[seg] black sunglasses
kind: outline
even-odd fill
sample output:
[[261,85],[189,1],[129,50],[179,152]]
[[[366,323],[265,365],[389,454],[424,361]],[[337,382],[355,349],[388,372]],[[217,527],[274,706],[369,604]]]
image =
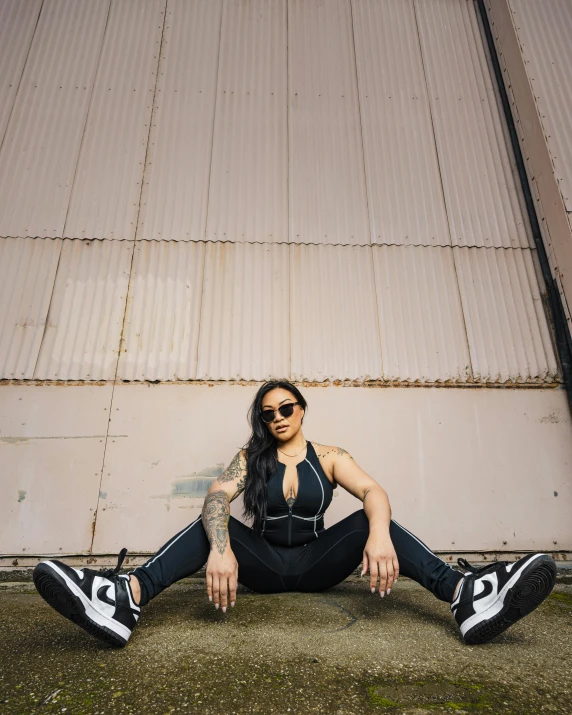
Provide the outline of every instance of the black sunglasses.
[[275,412],[278,411],[282,417],[287,418],[293,415],[295,405],[299,405],[299,402],[291,402],[293,403],[288,403],[281,406],[276,410],[268,409],[262,410],[261,414],[262,420],[266,423],[271,423],[274,419]]

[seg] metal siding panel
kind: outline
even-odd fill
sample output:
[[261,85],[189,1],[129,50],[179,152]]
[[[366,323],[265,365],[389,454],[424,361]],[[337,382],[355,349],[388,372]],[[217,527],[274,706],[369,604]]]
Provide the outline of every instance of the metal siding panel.
[[39,16],[42,0],[36,0],[25,2],[18,0],[0,0],[0,76],[3,80],[0,86],[0,148],[2,143],[14,102]]
[[89,241],[64,239],[46,328],[34,374],[35,379],[60,380],[111,380],[115,378],[133,247],[135,242],[99,241]]
[[451,235],[452,244],[462,246],[533,247],[532,236],[500,102],[497,97],[473,1],[451,2],[447,0],[415,0],[419,29]]
[[169,0],[155,104],[145,171],[137,239],[190,240],[204,240],[205,236],[215,102],[222,5],[219,0]]
[[535,273],[530,249],[517,249],[505,250],[453,247],[469,344],[474,380],[485,383],[532,383],[553,382],[557,380],[557,364]]
[[[300,386],[309,406],[303,425],[306,438],[346,448],[360,466],[387,490],[395,519],[436,550],[535,550],[572,548],[570,517],[572,505],[572,426],[564,389],[438,389],[425,387],[376,389]],[[214,475],[225,467],[248,438],[246,412],[259,386],[189,385],[115,385],[110,431],[123,437],[108,439],[94,543],[95,554],[111,554],[126,546],[131,552],[153,552],[200,515],[203,498],[189,496],[179,485],[190,485],[201,475]],[[325,516],[327,527],[359,508],[355,498],[340,488]],[[230,505],[234,516],[240,517],[238,499]],[[221,413],[226,418],[221,430]]]
[[240,0],[228,0],[224,5],[222,25],[208,213],[207,238],[214,240],[271,242],[288,241],[288,159],[287,126],[287,37],[286,0],[251,0],[247,4]]
[[198,358],[197,379],[246,380],[263,380],[279,377],[290,377],[289,305],[289,248],[287,244],[275,245],[216,243],[207,243]]
[[134,240],[141,193],[141,186],[158,64],[166,0],[122,0],[112,4],[72,192],[69,211],[63,236],[73,238],[108,238]]
[[45,0],[0,155],[0,236],[21,236],[62,237],[71,189],[98,61],[108,12],[109,0],[95,0],[79,4],[73,0]]
[[[569,476],[572,459],[572,423],[564,389],[456,389],[415,388],[364,389],[349,388],[301,388],[310,405],[303,429],[309,439],[327,437],[327,444],[344,447],[362,468],[382,485],[389,495],[393,517],[433,549],[449,551],[566,549],[572,546],[570,519],[572,504],[572,481]],[[338,489],[325,518],[327,528],[361,506],[344,490]]]
[[570,92],[572,81],[572,53],[569,48],[572,35],[572,3],[559,0],[545,0],[541,3],[529,0],[510,0],[509,3],[522,54],[544,132],[546,142],[562,196],[568,212],[572,212],[572,103]]
[[291,367],[292,379],[317,381],[350,380],[358,382],[382,378],[382,363],[372,255],[371,247],[291,245],[290,250],[290,301]]
[[562,300],[564,310],[571,332],[572,324],[570,313],[572,301],[565,298],[572,295],[572,240],[570,234],[569,218],[558,183],[536,100],[532,91],[515,24],[515,19],[510,10],[509,0],[485,0],[486,7],[510,104],[520,145],[539,224],[555,284]]
[[433,247],[373,246],[373,254],[379,312],[381,341],[385,379],[393,381],[426,382],[456,382],[470,380],[472,373],[458,285],[456,277],[452,249]]
[[404,245],[451,245],[425,78],[413,3],[409,0],[361,0],[352,4],[365,160],[372,239],[374,243]]
[[205,252],[205,243],[145,241],[136,244],[126,315],[123,344],[118,369],[118,377],[123,380],[186,380],[195,378],[196,370]]
[[7,238],[0,238],[0,379],[32,379],[43,336],[61,249],[61,239]]
[[305,243],[367,245],[371,243],[368,219],[366,187],[350,4],[349,0],[289,0],[288,39],[289,87],[289,187],[290,243]]
[[1,553],[24,556],[30,554],[69,554],[88,553],[91,547],[93,522],[101,476],[113,386],[59,386],[1,385],[0,390],[0,460],[3,477],[0,481],[0,522],[2,526]]
[[[94,553],[114,553],[124,547],[155,553],[162,543],[200,516],[206,490],[192,496],[192,483],[219,476],[248,437],[248,427],[245,417],[247,405],[253,398],[258,386],[209,386],[205,383],[181,385],[116,385],[110,430],[123,438],[108,441],[95,532]],[[236,516],[236,500],[231,507]],[[224,425],[221,424],[221,414],[225,415]],[[139,418],[144,412],[146,419]]]

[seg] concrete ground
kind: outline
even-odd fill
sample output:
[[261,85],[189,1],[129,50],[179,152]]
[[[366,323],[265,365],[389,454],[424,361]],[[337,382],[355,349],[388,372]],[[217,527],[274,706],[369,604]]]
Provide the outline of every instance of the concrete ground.
[[55,713],[138,713],[163,715],[169,713],[384,713],[417,715],[439,713],[572,713],[572,586],[559,582],[550,597],[534,612],[486,646],[464,646],[446,603],[440,602],[414,582],[401,578],[388,598],[370,595],[366,581],[354,577],[324,594],[257,595],[242,589],[235,608],[225,616],[206,600],[203,579],[189,579],[170,588],[145,608],[140,622],[126,648],[118,650],[107,647],[53,611],[33,589],[33,584],[1,584],[0,599],[0,712],[4,714]]

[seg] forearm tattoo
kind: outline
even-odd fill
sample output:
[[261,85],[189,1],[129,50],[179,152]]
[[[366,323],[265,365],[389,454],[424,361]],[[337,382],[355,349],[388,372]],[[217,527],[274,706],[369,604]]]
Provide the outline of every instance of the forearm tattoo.
[[223,555],[226,549],[229,539],[228,532],[228,523],[230,515],[230,509],[228,497],[225,491],[220,490],[207,495],[204,502],[202,513],[202,520],[207,536],[212,548],[216,548],[219,553]]

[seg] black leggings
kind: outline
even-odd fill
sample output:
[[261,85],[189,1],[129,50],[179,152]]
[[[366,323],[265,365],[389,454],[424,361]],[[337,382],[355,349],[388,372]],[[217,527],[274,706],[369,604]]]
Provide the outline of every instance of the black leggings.
[[[369,523],[364,511],[360,509],[331,527],[320,532],[317,539],[303,546],[287,547],[275,546],[236,519],[230,517],[229,527],[230,545],[238,563],[238,582],[259,593],[294,591],[316,592],[327,589],[343,581],[359,566],[369,533]],[[176,535],[142,566],[132,572],[139,580],[141,587],[141,606],[145,604],[173,583],[194,573],[204,566],[210,553],[210,546],[200,517]],[[411,578],[430,590],[438,599],[451,602],[456,585],[463,576],[438,557],[416,537],[391,519],[389,533],[397,555],[401,575]]]

